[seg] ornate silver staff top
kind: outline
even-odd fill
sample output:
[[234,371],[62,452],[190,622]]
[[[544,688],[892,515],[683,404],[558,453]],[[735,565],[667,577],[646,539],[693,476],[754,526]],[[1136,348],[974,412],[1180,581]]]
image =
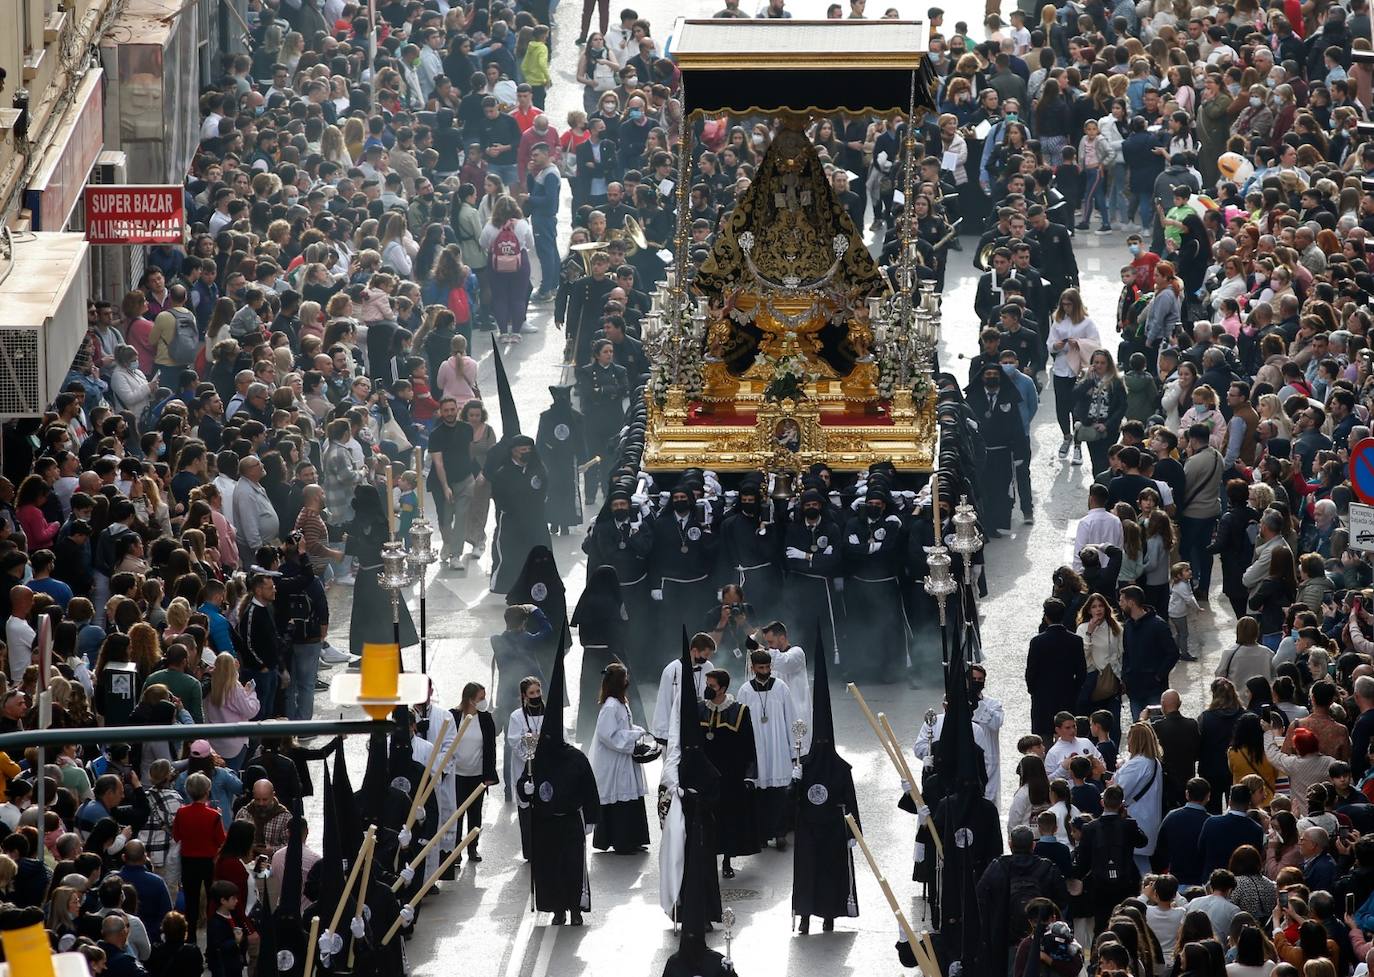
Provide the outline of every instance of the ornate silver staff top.
[[521,761],[527,764],[534,758],[536,751],[539,737],[539,733],[533,730],[528,730],[520,736],[518,751]]
[[726,952],[725,957],[723,962],[727,967],[732,965],[731,956],[731,946],[733,938],[733,927],[736,921],[736,915],[732,908],[727,906],[722,910],[722,922],[725,929]]
[[808,723],[803,719],[799,718],[794,720],[791,726],[791,731],[793,735],[798,755],[800,758],[802,741],[808,729]]

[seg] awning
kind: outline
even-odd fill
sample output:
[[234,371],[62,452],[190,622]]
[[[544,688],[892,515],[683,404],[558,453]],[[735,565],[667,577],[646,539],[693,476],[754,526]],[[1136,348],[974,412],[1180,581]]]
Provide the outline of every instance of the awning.
[[794,111],[871,114],[908,111],[914,82],[916,107],[934,109],[933,89],[934,74],[926,59],[928,28],[924,21],[856,20],[768,20],[714,19],[683,21],[673,42],[673,56],[683,76],[684,108],[688,114],[737,114]]

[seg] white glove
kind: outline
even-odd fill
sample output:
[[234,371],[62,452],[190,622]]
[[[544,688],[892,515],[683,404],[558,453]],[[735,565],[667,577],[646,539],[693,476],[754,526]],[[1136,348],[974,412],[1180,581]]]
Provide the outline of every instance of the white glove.
[[859,539],[857,534],[850,534],[848,537],[848,543],[851,545],[859,545]]
[[409,926],[414,922],[415,916],[415,911],[412,906],[406,905],[400,909],[399,916],[404,926]]
[[403,827],[398,834],[398,843],[401,848],[405,848],[409,846],[412,839],[412,834],[410,830]]
[[527,780],[522,784],[521,791],[528,797],[532,797],[534,789],[532,781]]
[[651,598],[653,601],[660,602],[664,599],[663,589],[653,589],[650,593]]
[[415,875],[415,871],[411,866],[406,866],[400,871],[399,876],[405,885],[409,885],[413,882]]
[[852,837],[848,839],[848,846],[851,850],[857,847],[857,839]]
[[803,560],[807,558],[807,553],[798,548],[788,546],[785,551],[785,554],[788,559],[794,559]]
[[792,780],[800,780],[802,776],[802,768],[800,764],[794,764],[792,768]]
[[921,819],[929,819],[931,812],[928,806],[922,805],[917,808],[918,817]]
[[350,922],[350,931],[355,939],[362,939],[365,934],[365,923],[363,918],[355,916]]
[[595,830],[595,824],[585,824],[584,826],[585,834],[589,836],[593,834]]
[[330,930],[326,930],[319,938],[318,943],[322,956],[326,961],[331,957],[342,949],[343,944],[342,937]]
[[833,545],[827,545],[822,551],[824,555],[831,555],[833,552]]
[[842,593],[844,590],[844,578],[833,578],[832,583],[836,593]]
[[903,794],[909,794],[912,787],[912,783],[902,778],[901,783],[901,789]]
[[879,551],[882,545],[881,541],[870,541],[868,545],[868,552],[870,555]]

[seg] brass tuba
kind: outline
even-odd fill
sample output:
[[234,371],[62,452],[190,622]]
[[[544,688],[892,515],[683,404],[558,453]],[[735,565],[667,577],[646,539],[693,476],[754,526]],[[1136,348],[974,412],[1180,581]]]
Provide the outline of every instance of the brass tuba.
[[641,224],[633,215],[626,215],[622,228],[609,230],[607,234],[608,240],[624,240],[627,244],[626,257],[629,258],[639,251],[647,248],[648,243]]

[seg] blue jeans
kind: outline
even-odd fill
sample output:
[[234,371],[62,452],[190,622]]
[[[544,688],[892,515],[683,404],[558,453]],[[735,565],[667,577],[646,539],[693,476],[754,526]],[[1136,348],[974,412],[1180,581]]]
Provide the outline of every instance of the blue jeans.
[[1108,200],[1110,211],[1116,215],[1119,220],[1126,221],[1129,216],[1129,208],[1126,195],[1127,171],[1124,162],[1116,162],[1112,167],[1110,188],[1108,194]]
[[508,191],[516,184],[518,172],[518,168],[516,164],[493,164],[488,165],[488,171],[493,174],[499,177]]
[[1273,632],[1275,633],[1261,635],[1261,644],[1273,651],[1277,651],[1281,642],[1283,637],[1282,632]]
[[259,721],[269,718],[273,715],[274,703],[279,681],[278,673],[274,670],[256,671],[241,668],[239,678],[241,683],[245,683],[250,679],[255,682],[255,693],[260,703],[260,707],[255,719]]
[[1156,689],[1136,689],[1128,692],[1128,697],[1131,713],[1130,718],[1131,722],[1137,721],[1146,706],[1158,704],[1164,689],[1161,687]]
[[294,643],[290,673],[291,681],[285,692],[285,715],[288,720],[309,720],[313,718],[314,693],[322,647],[320,642]]
[[1106,186],[1107,176],[1105,169],[1099,166],[1086,174],[1087,185],[1084,196],[1082,222],[1085,226],[1090,223],[1095,206],[1101,221],[1101,227],[1110,227],[1110,215],[1108,211]]
[[1216,517],[1197,518],[1187,517],[1179,517],[1180,533],[1179,549],[1180,557],[1191,565],[1193,573],[1194,592],[1200,597],[1205,597],[1209,591],[1214,558],[1207,551],[1213,536],[1217,521]]
[[540,268],[540,292],[553,293],[559,284],[560,266],[558,255],[556,218],[536,218],[533,222],[533,230],[535,241],[535,250]]
[[1154,199],[1152,193],[1146,192],[1134,197],[1134,209],[1138,209],[1142,236],[1151,233],[1154,220]]

